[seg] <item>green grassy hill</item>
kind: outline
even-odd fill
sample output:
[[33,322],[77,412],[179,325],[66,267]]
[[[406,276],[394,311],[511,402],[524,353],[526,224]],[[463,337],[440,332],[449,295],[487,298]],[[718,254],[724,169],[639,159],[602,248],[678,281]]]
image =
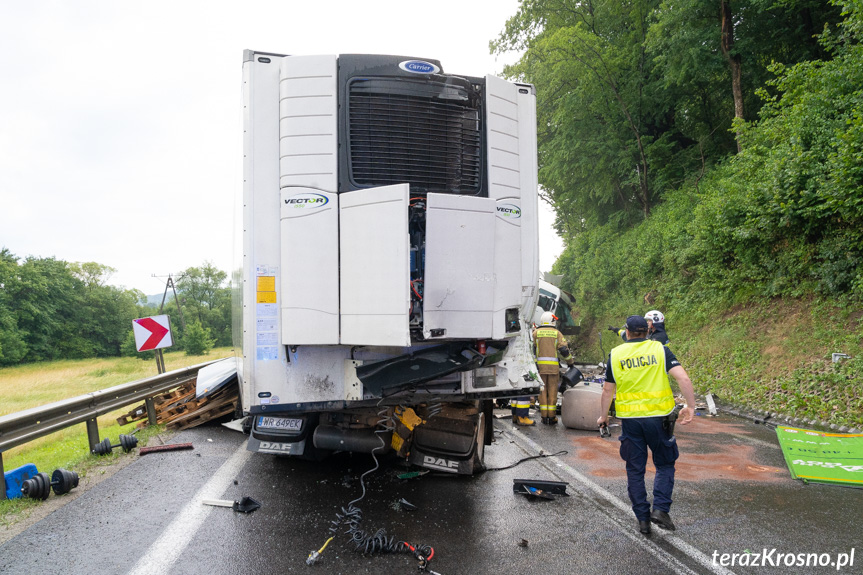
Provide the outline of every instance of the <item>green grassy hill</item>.
[[[666,325],[671,341],[670,346],[690,374],[698,394],[715,393],[719,401],[790,416],[802,420],[810,420],[863,429],[863,312],[858,305],[843,305],[835,300],[777,298],[769,301],[738,306],[698,318],[682,317],[666,312]],[[580,357],[588,361],[597,361],[601,356],[599,336],[602,332],[602,347],[606,353],[621,340],[605,329],[607,325],[620,325],[624,318],[607,318],[590,326],[583,326],[583,334],[576,346]],[[852,356],[835,363],[831,360],[834,352]],[[631,313],[645,313],[646,308],[631,309]]]

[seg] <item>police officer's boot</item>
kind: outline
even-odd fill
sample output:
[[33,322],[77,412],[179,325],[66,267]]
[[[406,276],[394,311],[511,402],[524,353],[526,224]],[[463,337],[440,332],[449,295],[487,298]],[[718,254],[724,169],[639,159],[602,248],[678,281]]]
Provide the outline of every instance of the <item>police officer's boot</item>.
[[650,521],[655,524],[662,529],[674,531],[676,528],[671,519],[668,513],[657,509],[653,509],[650,516]]

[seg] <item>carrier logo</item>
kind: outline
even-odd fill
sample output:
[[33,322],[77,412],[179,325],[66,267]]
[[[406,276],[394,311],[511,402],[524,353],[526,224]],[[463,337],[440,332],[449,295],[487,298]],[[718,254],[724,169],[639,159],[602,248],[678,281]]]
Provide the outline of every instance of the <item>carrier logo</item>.
[[502,204],[497,207],[497,213],[504,217],[516,219],[521,217],[521,211],[519,207],[513,204]]
[[436,74],[440,72],[440,68],[432,63],[416,60],[410,60],[399,63],[399,68],[409,73],[426,74]]
[[441,458],[436,458],[432,456],[426,455],[423,458],[423,466],[431,468],[440,469],[446,471],[458,470],[459,461],[448,460]]
[[326,196],[320,194],[310,193],[300,193],[284,199],[285,206],[296,208],[318,208],[327,204],[329,200]]

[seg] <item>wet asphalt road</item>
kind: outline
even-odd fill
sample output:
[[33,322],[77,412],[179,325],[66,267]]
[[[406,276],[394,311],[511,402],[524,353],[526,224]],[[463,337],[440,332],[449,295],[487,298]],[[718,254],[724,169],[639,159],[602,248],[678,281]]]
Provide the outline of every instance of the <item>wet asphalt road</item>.
[[[626,494],[623,463],[617,453],[619,427],[612,428],[614,438],[601,440],[595,432],[568,430],[563,427],[514,428],[507,417],[495,421],[495,444],[486,449],[486,464],[491,468],[508,466],[525,457],[567,451],[557,456],[528,460],[510,469],[489,471],[472,478],[430,474],[409,481],[396,478],[406,470],[389,460],[365,477],[366,495],[356,505],[363,511],[362,527],[371,533],[381,528],[401,541],[432,545],[436,551],[428,569],[443,575],[474,573],[532,574],[536,573],[637,574],[670,573],[837,573],[836,566],[786,567],[779,554],[813,553],[832,561],[855,550],[854,563],[838,572],[863,573],[863,490],[804,483],[790,479],[773,431],[732,416],[715,417],[701,417],[677,431],[680,449],[672,515],[679,529],[672,534],[655,529],[650,538],[638,534]],[[324,545],[338,510],[363,494],[359,476],[374,466],[369,455],[340,454],[318,464],[245,452],[245,436],[220,426],[207,426],[180,432],[171,442],[193,442],[195,450],[147,454],[0,547],[0,573],[127,574],[220,574],[323,573],[396,574],[419,573],[417,559],[407,554],[365,556],[352,550],[345,536],[339,535],[327,546],[318,565],[306,566],[307,553]],[[569,496],[554,501],[532,500],[512,492],[515,478],[565,481]],[[251,495],[262,507],[249,515],[199,504],[202,498],[233,499]],[[730,555],[747,552],[769,555],[756,567],[729,564]],[[406,512],[397,502],[403,498],[418,508]],[[726,567],[719,564],[723,554],[729,554]]]

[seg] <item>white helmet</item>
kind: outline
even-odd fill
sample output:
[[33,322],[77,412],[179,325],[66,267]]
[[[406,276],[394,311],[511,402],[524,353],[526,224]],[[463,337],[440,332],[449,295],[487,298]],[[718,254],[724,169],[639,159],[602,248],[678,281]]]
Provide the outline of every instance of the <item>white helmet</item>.
[[545,325],[554,326],[555,324],[555,317],[552,312],[546,311],[541,315],[540,322],[542,326],[547,326]]
[[660,311],[656,310],[651,310],[644,315],[645,319],[653,322],[654,323],[663,323],[665,320],[664,315]]

